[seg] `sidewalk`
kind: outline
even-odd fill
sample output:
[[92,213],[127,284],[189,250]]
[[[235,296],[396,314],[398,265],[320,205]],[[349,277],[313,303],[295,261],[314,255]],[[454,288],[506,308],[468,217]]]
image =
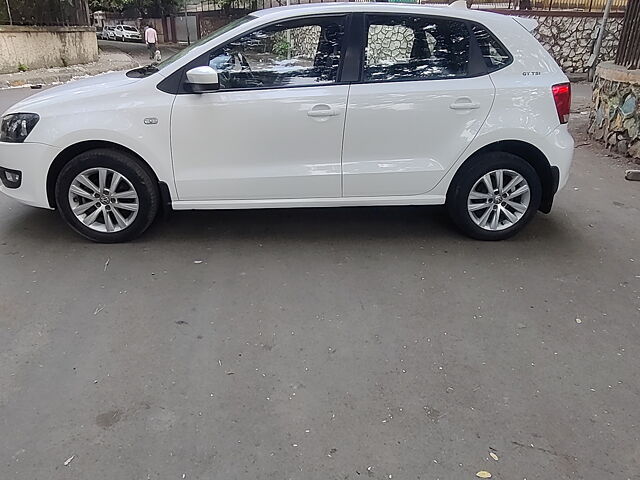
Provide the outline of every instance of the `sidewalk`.
[[107,50],[101,48],[98,61],[87,64],[64,67],[41,69],[31,71],[6,74],[0,74],[0,89],[34,85],[45,85],[50,84],[63,83],[79,77],[91,76],[106,72],[134,68],[140,65],[129,55],[121,51],[109,49]]

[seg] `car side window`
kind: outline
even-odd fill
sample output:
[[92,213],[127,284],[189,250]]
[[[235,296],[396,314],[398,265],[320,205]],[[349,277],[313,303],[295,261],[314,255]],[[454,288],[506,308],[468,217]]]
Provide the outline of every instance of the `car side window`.
[[467,76],[469,60],[469,32],[464,22],[442,18],[433,18],[421,16],[399,15],[370,15],[368,19],[368,28],[364,67],[364,81],[368,82],[454,78]]
[[243,89],[328,84],[336,82],[341,57],[344,34],[344,16],[305,19],[278,23],[253,32],[229,43],[210,54],[209,65],[218,71],[221,89]]
[[474,23],[471,28],[473,33],[475,36],[489,73],[497,70],[507,65],[511,62],[511,56],[495,37],[484,27]]

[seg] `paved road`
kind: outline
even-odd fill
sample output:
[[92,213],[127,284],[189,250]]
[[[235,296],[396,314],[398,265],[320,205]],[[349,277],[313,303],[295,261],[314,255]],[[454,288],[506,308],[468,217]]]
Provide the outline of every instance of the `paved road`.
[[[98,40],[99,48],[104,51],[121,51],[131,56],[134,60],[139,62],[142,64],[146,64],[150,62],[148,49],[145,43],[139,42],[121,42],[109,40]],[[161,44],[159,48],[164,59],[178,52],[185,47],[175,44]]]
[[[552,215],[539,215],[522,235],[503,243],[479,243],[456,234],[439,208],[369,208],[181,213],[157,224],[136,243],[109,246],[87,243],[62,225],[56,213],[22,206],[3,196],[0,200],[0,476],[5,479],[400,479],[473,479],[478,470],[489,470],[496,479],[637,479],[640,471],[640,184],[623,181],[625,161],[584,143],[585,116],[576,112],[572,123],[579,142],[571,183],[559,195]],[[1,107],[29,91],[0,92]],[[583,110],[589,88],[578,85],[577,111]]]

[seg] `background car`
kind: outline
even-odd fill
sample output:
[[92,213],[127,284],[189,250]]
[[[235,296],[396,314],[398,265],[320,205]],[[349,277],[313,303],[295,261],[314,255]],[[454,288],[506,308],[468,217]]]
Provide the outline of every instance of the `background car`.
[[99,38],[103,40],[114,40],[115,38],[115,27],[110,25],[107,25],[103,27],[103,28],[99,33]]
[[142,37],[140,31],[136,27],[128,25],[116,25],[114,32],[115,36],[115,40],[124,41],[141,41]]

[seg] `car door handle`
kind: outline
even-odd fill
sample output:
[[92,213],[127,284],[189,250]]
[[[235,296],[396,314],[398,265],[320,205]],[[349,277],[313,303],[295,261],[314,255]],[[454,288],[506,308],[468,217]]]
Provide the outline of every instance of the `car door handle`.
[[312,107],[306,114],[310,117],[328,117],[335,116],[339,115],[339,112],[328,105],[324,104],[320,104]]
[[480,108],[480,103],[474,102],[468,97],[463,97],[458,99],[450,105],[450,108],[456,110],[471,110]]

